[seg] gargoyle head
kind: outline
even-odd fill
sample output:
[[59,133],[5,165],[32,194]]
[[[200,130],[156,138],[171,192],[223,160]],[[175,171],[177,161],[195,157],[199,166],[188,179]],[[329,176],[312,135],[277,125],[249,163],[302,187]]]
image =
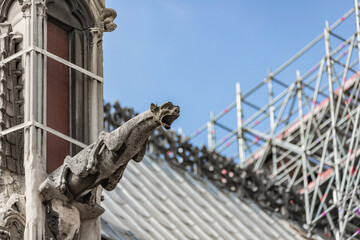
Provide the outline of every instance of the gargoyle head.
[[165,129],[170,129],[172,123],[179,117],[180,109],[179,107],[174,105],[170,102],[166,102],[159,107],[155,104],[151,104],[150,108],[151,112],[155,115],[155,120],[159,122]]
[[107,32],[111,32],[116,29],[117,25],[114,22],[114,20],[117,16],[117,14],[115,10],[110,8],[104,8],[101,13],[100,18],[103,24],[103,31]]

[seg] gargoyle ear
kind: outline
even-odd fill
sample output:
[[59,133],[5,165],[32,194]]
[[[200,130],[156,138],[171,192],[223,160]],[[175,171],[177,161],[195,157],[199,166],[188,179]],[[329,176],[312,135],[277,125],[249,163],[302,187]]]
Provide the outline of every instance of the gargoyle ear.
[[157,112],[159,109],[160,108],[156,105],[158,104],[155,104],[151,103],[150,108],[151,112]]

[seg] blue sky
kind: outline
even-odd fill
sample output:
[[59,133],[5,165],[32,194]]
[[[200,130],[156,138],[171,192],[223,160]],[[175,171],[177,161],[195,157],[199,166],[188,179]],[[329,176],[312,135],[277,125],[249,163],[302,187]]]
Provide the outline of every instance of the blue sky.
[[310,41],[323,32],[326,19],[332,24],[354,5],[354,1],[314,0],[291,1],[279,0],[269,1],[221,0],[106,0],[107,6],[116,10],[118,15],[115,21],[118,26],[114,32],[104,34],[104,99],[108,102],[119,101],[122,106],[133,106],[137,112],[148,110],[151,102],[160,104],[169,100],[181,107],[181,116],[173,125],[174,130],[181,127],[188,136],[208,120],[210,111],[219,112],[235,100],[235,82],[241,82],[242,92],[246,92],[265,78],[269,67],[274,70],[295,54]]

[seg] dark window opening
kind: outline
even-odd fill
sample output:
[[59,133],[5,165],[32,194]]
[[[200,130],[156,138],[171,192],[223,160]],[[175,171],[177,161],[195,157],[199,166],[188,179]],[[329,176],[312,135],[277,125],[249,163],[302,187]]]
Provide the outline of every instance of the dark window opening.
[[[66,135],[70,136],[69,103],[69,67],[48,57],[47,60],[47,100],[46,104],[47,118],[47,126],[52,128]],[[66,157],[70,152],[70,146],[69,142],[47,132],[46,155],[47,163],[46,167],[47,173],[50,173],[61,165]],[[47,26],[47,47],[48,51],[66,60],[69,60],[69,43],[68,32],[58,24],[48,21]]]

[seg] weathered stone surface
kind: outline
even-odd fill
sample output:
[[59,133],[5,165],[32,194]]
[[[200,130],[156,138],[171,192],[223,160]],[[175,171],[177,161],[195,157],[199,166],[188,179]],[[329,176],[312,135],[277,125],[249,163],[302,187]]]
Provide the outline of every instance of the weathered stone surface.
[[10,156],[11,156],[11,146],[9,144],[5,144],[5,155]]
[[16,135],[13,133],[9,133],[11,134],[7,134],[5,137],[8,143],[12,144],[10,145],[15,145],[16,143]]
[[[7,166],[8,170],[13,171],[11,172],[16,172],[17,167],[16,160],[13,160],[15,159],[11,156],[11,152],[10,152],[9,156],[6,157],[7,161]],[[10,145],[8,145],[9,147],[10,149]]]
[[10,120],[7,116],[5,119],[5,128],[7,129],[11,127],[10,122]]
[[0,239],[10,240],[17,239],[23,239],[24,232],[25,226],[25,197],[14,192],[4,206],[0,210]]
[[[146,146],[149,135],[159,126],[161,125],[168,129],[174,120],[178,119],[180,110],[179,107],[167,102],[159,106],[152,104],[149,110],[133,118],[120,127],[110,133],[101,132],[97,142],[86,148],[73,157],[66,157],[64,164],[48,176],[47,180],[42,183],[39,189],[43,196],[46,202],[55,198],[70,202],[76,202],[89,205],[85,212],[80,214],[88,214],[93,209],[99,206],[94,201],[95,194],[91,191],[100,185],[109,191],[113,190],[122,177],[124,171],[128,162],[132,159],[137,162],[141,161],[146,151]],[[101,211],[94,211],[95,214],[101,214]]]
[[49,202],[45,203],[46,209],[46,239],[69,240],[73,240],[78,238],[79,231],[80,227],[80,214],[77,208],[68,203],[57,199],[54,199]]
[[[11,155],[13,156],[14,160],[15,162],[16,160],[14,159],[17,159],[18,155],[19,155],[17,151],[18,150],[15,145],[12,145],[11,148]],[[12,135],[15,140],[16,138],[16,136],[14,134],[10,134],[8,135]]]
[[[0,66],[0,130],[4,130],[10,128],[23,121],[23,114],[13,107],[17,100],[23,99],[22,94],[14,88],[14,84],[22,88],[21,73],[22,75],[21,62],[21,57],[11,62]],[[21,151],[24,150],[18,140],[18,133],[14,132],[4,136],[0,140],[0,151],[7,156],[0,156],[0,167],[17,173],[21,174],[23,166],[21,157],[22,157]],[[0,23],[0,34],[1,32],[0,41],[0,59],[3,59],[21,49],[16,49],[16,45],[14,41],[18,43],[22,42],[22,35],[18,33],[14,33],[12,24],[5,22]],[[19,68],[16,74],[14,72],[15,68]]]
[[8,170],[2,169],[0,169],[0,208],[5,206],[8,201],[9,200],[11,195],[16,194],[20,194],[24,193],[24,176],[19,175]]
[[11,235],[9,231],[6,227],[1,227],[0,225],[0,239],[3,240],[10,240],[10,237]]
[[8,102],[6,106],[6,114],[7,112],[8,116],[13,117],[15,116],[14,109],[13,111],[13,106],[11,102]]
[[[5,169],[6,169],[6,164],[7,166],[6,161],[6,157],[5,157],[3,152],[1,152],[0,155],[0,168]],[[1,142],[0,144],[2,144]]]

